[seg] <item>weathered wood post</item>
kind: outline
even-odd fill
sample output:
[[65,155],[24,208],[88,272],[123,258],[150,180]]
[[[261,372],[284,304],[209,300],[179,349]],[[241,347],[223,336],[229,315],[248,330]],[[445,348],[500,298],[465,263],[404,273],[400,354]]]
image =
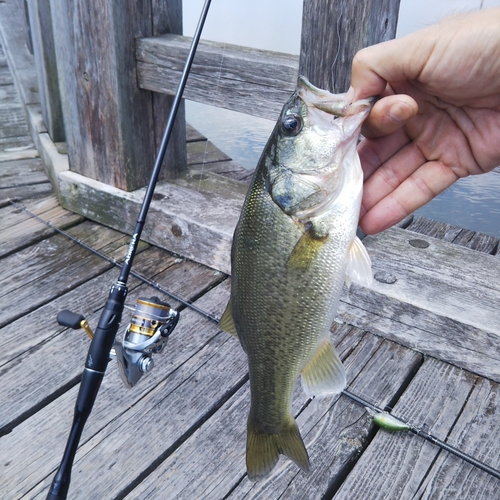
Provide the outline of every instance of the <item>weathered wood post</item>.
[[301,48],[299,73],[307,77],[314,85],[337,93],[346,91],[349,87],[351,62],[357,51],[364,47],[394,38],[396,31],[400,0],[304,0]]
[[[119,2],[112,0],[50,0],[51,10],[70,170],[129,192],[147,184],[155,157],[171,98],[153,95],[150,91],[140,90],[137,85],[135,54],[135,39],[156,34],[182,33],[182,0],[126,0]],[[185,139],[185,113],[181,105],[165,161],[170,176],[186,167]],[[165,168],[162,176],[168,175]]]
[[50,6],[50,0],[27,0],[27,6],[29,14],[29,24],[36,69],[41,109],[45,125],[53,142],[61,142],[65,140],[63,115],[62,110],[53,33]]

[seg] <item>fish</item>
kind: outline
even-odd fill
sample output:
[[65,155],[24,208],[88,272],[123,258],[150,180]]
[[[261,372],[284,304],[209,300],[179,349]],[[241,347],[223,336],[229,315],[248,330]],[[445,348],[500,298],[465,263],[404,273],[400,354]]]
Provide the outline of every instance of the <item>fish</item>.
[[229,302],[220,320],[220,328],[238,338],[248,358],[251,406],[247,424],[246,466],[249,479],[256,480],[269,474],[283,453],[305,471],[310,469],[309,457],[292,411],[292,394],[299,375],[306,395],[313,397],[327,397],[340,393],[346,386],[345,369],[330,340],[330,329],[337,310],[344,280],[370,284],[372,277],[370,258],[356,233],[362,194],[363,176],[356,148],[362,122],[371,110],[372,101],[368,98],[350,104],[345,94],[333,94],[315,87],[305,77],[299,77],[296,91],[286,103],[259,160],[234,233],[231,255],[231,289]]

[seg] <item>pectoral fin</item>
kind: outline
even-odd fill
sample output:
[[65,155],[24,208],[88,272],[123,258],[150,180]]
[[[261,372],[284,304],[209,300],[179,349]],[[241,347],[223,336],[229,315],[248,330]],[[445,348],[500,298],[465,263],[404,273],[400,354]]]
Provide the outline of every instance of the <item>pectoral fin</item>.
[[327,240],[329,236],[328,234],[318,234],[315,230],[314,226],[310,224],[295,246],[287,262],[287,266],[296,269],[307,270],[316,259],[319,251]]
[[345,280],[348,287],[350,287],[352,281],[364,286],[370,286],[373,280],[373,276],[370,257],[366,249],[360,239],[356,235],[349,249],[346,268],[345,272],[346,276]]
[[327,338],[318,348],[315,354],[301,373],[301,381],[304,392],[309,396],[326,397],[338,394],[346,387],[346,377],[345,370],[342,363],[330,341]]
[[232,315],[231,301],[229,301],[223,314],[219,322],[219,328],[237,338],[238,338],[237,332],[234,323]]

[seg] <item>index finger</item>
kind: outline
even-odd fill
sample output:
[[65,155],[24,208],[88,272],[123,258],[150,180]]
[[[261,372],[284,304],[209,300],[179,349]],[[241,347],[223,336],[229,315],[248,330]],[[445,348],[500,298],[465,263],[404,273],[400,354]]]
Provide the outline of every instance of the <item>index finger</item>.
[[351,85],[354,90],[354,100],[380,95],[387,88],[385,84],[417,79],[422,70],[429,55],[430,50],[433,44],[432,40],[425,39],[426,43],[417,43],[413,34],[412,34],[400,39],[391,40],[362,49],[355,55],[352,65]]

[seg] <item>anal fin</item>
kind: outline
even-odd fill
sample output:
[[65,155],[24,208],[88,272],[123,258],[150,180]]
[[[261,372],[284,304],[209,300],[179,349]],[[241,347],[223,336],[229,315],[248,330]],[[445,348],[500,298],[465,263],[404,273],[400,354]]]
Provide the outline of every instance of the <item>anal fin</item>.
[[304,392],[309,396],[326,397],[338,394],[346,387],[346,376],[344,367],[329,339],[321,343],[313,357],[302,371],[301,381]]

